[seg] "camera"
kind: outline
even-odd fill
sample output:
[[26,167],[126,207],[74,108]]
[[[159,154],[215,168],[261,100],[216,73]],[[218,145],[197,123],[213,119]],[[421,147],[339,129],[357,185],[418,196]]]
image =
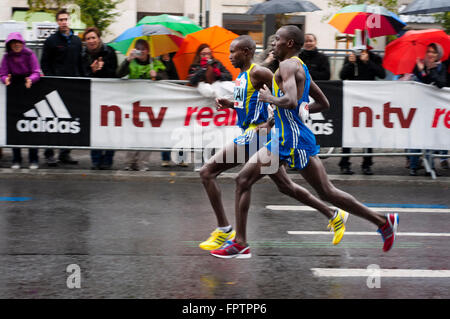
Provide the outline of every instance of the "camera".
[[135,56],[141,56],[142,55],[142,51],[140,50],[135,49],[133,53]]

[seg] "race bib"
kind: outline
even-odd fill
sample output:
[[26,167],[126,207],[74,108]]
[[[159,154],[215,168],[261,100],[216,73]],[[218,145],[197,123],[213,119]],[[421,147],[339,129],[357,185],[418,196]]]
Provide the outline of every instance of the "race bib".
[[247,82],[245,78],[246,77],[242,77],[238,79],[237,79],[235,84],[234,91],[234,108],[238,108],[240,109],[244,108],[244,104],[245,94]]

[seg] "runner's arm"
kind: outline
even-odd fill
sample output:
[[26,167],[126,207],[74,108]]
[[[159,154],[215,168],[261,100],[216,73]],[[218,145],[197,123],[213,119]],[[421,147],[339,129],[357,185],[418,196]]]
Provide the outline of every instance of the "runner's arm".
[[[268,87],[264,83],[264,88],[260,90],[260,100],[276,105],[282,108],[293,109],[297,107],[298,99],[296,75],[297,68],[298,66],[295,61],[285,61],[280,64],[279,72],[282,80],[282,84],[284,95],[280,97],[276,97],[272,95]],[[305,79],[304,73],[300,73],[299,76],[301,80],[300,86],[303,87],[302,83],[304,83]],[[304,93],[300,92],[300,96]]]
[[311,80],[310,89],[310,96],[314,99],[313,103],[309,104],[309,113],[318,113],[329,109],[330,107],[329,101],[322,91],[313,80]]

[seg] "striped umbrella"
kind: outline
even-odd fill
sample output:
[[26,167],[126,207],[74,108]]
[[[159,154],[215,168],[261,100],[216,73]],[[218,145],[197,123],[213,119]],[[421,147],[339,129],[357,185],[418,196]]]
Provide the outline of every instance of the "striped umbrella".
[[188,18],[183,16],[179,16],[164,14],[156,16],[147,16],[143,18],[138,22],[137,26],[142,25],[162,25],[168,28],[180,32],[184,36],[191,33],[202,30],[202,28],[195,23],[195,22]]
[[134,43],[139,39],[143,39],[148,42],[150,50],[150,55],[153,57],[159,56],[163,54],[177,51],[183,40],[183,38],[181,34],[175,31],[169,29],[161,25],[142,25],[127,29],[111,43],[108,44],[116,50],[128,55],[130,51],[134,48]]
[[398,34],[406,24],[395,14],[380,6],[372,5],[362,4],[360,5],[350,5],[343,8],[334,15],[328,23],[343,33],[354,34],[356,29],[367,30],[369,38],[372,38],[381,36]]

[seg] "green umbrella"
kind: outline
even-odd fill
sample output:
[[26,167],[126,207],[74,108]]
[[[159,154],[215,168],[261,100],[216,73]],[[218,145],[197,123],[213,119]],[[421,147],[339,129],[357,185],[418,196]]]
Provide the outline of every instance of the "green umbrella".
[[137,26],[147,24],[151,25],[156,24],[163,25],[170,29],[180,32],[183,36],[203,29],[198,26],[195,22],[188,18],[183,16],[179,16],[164,14],[156,16],[147,16],[143,18],[138,22]]

